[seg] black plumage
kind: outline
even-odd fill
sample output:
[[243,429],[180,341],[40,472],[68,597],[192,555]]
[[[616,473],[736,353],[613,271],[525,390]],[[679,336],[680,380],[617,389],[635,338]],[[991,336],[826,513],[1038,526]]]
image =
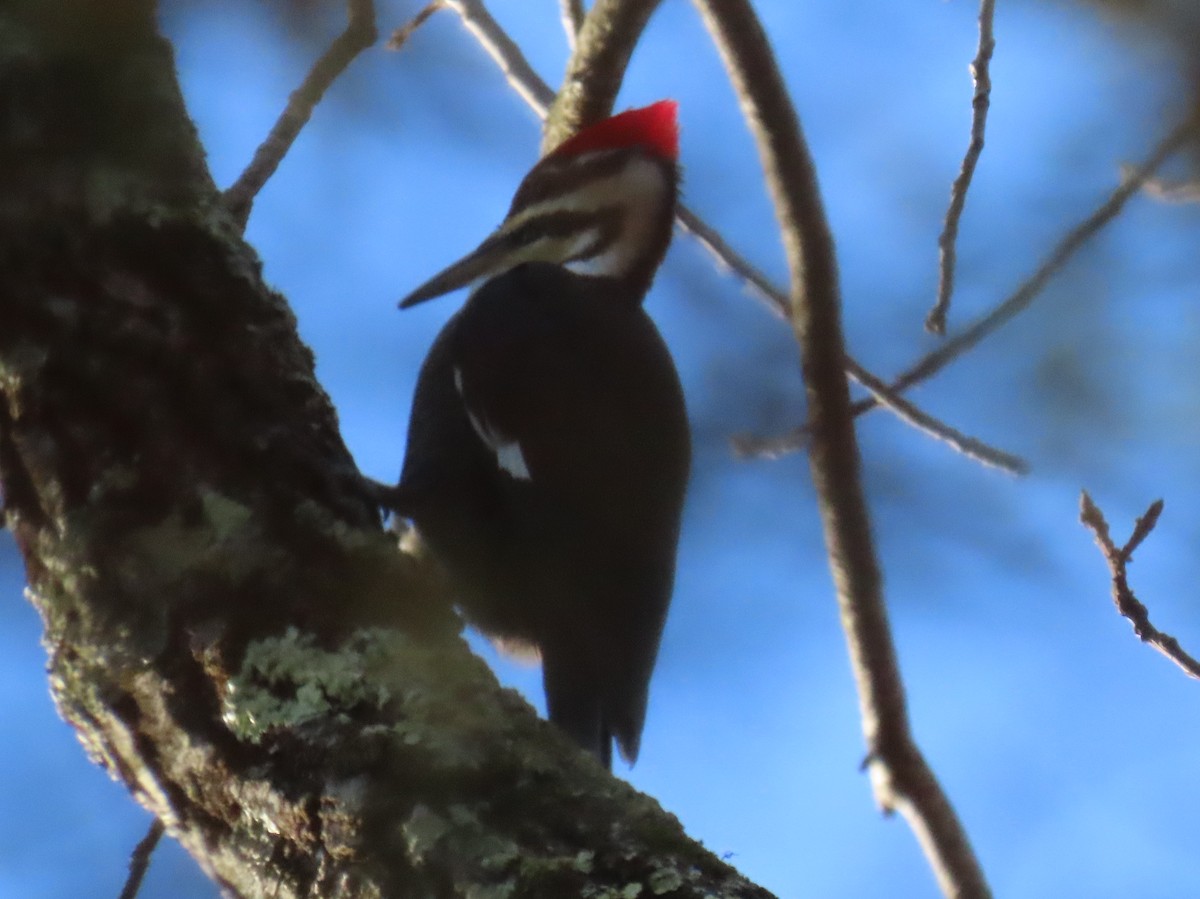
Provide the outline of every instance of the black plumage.
[[522,263],[485,282],[443,328],[422,367],[416,389],[400,491],[420,535],[449,574],[465,617],[489,636],[536,645],[542,657],[549,718],[608,765],[612,738],[631,764],[638,754],[649,683],[672,590],[681,512],[690,463],[690,446],[683,395],[670,354],[641,304],[646,284],[577,274],[555,263]]

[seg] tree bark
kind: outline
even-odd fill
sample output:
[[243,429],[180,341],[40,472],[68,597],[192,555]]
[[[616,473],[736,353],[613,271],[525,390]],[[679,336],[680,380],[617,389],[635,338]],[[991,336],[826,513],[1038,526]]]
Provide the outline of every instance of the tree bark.
[[52,693],[89,753],[153,812],[227,894],[239,896],[574,896],[767,896],[686,837],[673,817],[599,768],[494,679],[458,637],[459,625],[422,562],[397,551],[361,482],[285,301],[262,283],[259,262],[221,202],[179,94],[169,45],[158,35],[150,0],[8,0],[0,9],[0,473],[5,519],[25,559],[31,599],[43,617]]

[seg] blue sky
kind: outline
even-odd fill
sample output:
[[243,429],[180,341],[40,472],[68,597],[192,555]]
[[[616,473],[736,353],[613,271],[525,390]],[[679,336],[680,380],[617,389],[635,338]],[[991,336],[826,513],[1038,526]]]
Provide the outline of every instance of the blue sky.
[[[1166,497],[1166,513],[1130,573],[1160,626],[1199,650],[1200,398],[1196,386],[1199,208],[1138,200],[1061,274],[1031,310],[913,395],[931,412],[1030,461],[1034,473],[1021,480],[983,469],[878,412],[860,421],[864,469],[916,734],[959,810],[998,896],[1169,899],[1200,894],[1192,821],[1200,796],[1198,686],[1136,640],[1110,607],[1106,569],[1076,514],[1079,488],[1089,488],[1121,538],[1152,499]],[[786,431],[803,413],[796,352],[790,333],[687,238],[679,235],[648,302],[685,379],[697,455],[672,606],[638,767],[618,771],[677,814],[692,834],[781,897],[935,897],[934,883],[905,824],[880,818],[859,765],[864,745],[804,458],[742,462],[727,451],[732,433]],[[537,122],[450,13],[440,13],[398,55],[374,49],[337,84],[257,203],[247,236],[263,256],[266,278],[291,300],[361,469],[382,480],[397,474],[417,365],[457,298],[398,313],[394,302],[497,225],[538,148]],[[920,327],[936,286],[936,234],[967,137],[975,3],[759,2],[814,152],[839,249],[850,351],[875,372],[892,375],[938,342]],[[1166,51],[1069,4],[1000,3],[989,138],[961,229],[959,284],[950,330],[997,303],[1114,186],[1118,163],[1143,158],[1172,121],[1179,86]],[[7,720],[0,739],[0,897],[115,896],[148,818],[82,751],[49,700],[36,615],[23,599],[20,561],[6,533],[0,546],[0,704]],[[753,149],[715,55],[689,3],[667,0],[634,59],[619,107],[671,96],[680,100],[686,200],[777,281],[785,280],[782,254]],[[227,2],[165,8],[187,96],[219,184],[232,182],[312,60],[313,46],[285,38],[263,5]],[[567,56],[554,0],[495,0],[491,8],[553,84]],[[149,874],[144,897],[211,897],[216,893],[177,846],[163,846]],[[540,703],[538,672],[500,664],[501,676]],[[414,13],[417,3],[379,4],[385,31]]]

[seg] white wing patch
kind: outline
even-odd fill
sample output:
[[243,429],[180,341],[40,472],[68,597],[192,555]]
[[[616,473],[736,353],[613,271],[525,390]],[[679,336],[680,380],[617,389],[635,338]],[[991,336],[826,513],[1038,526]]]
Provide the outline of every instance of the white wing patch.
[[[532,476],[523,455],[519,442],[506,438],[494,430],[472,412],[468,405],[465,410],[473,429],[483,442],[495,453],[498,466],[512,477],[521,480],[532,480]],[[452,369],[453,382],[456,390],[467,405],[463,391],[463,381],[461,369],[457,366]]]
[[502,443],[494,447],[497,457],[497,461],[501,468],[516,478],[522,480],[533,480],[518,442],[514,441],[506,443]]

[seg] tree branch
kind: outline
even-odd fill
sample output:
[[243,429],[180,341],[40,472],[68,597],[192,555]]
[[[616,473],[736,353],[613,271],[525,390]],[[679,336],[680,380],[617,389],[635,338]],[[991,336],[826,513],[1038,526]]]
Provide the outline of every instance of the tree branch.
[[[457,12],[466,26],[501,69],[509,83],[536,113],[544,120],[553,101],[554,92],[534,71],[521,51],[479,0],[443,0],[443,5]],[[925,412],[893,391],[879,378],[848,356],[846,371],[885,407],[893,411],[904,421],[976,460],[1015,474],[1024,474],[1028,469],[1027,464],[1019,458],[962,433]],[[774,314],[786,319],[790,316],[789,298],[741,255],[716,231],[685,205],[679,203],[676,225],[695,239],[713,256],[717,263],[738,275]],[[734,451],[743,456],[772,456],[779,438],[763,438],[741,435],[733,439]],[[412,25],[401,30],[406,38]]]
[[446,7],[446,0],[432,0],[405,24],[394,30],[386,45],[386,49],[393,52],[401,50],[408,41],[416,32],[433,14]]
[[[43,618],[51,688],[60,711],[96,759],[165,825],[227,896],[362,898],[384,896],[612,894],[630,889],[683,897],[768,895],[693,842],[657,804],[612,778],[496,680],[457,636],[461,625],[446,605],[424,595],[420,565],[397,551],[337,431],[336,417],[283,299],[270,291],[209,175],[175,80],[170,48],[155,31],[152,2],[80,5],[69,0],[19,0],[0,6],[0,156],[8,160],[0,216],[0,480],[5,519],[25,560],[31,600]],[[62,135],[93,135],[83,145]]]
[[815,170],[767,38],[748,3],[743,0],[694,0],[719,49],[756,142],[781,229],[791,277],[792,319],[800,347],[813,437],[809,462],[819,499],[828,553],[860,698],[861,717],[868,750],[867,764],[878,801],[884,809],[900,811],[913,827],[946,896],[984,897],[991,894],[959,821],[912,738],[901,677],[890,632],[866,506],[859,475],[859,459],[845,375],[838,281],[833,241],[819,196]]
[[[1147,196],[1165,203],[1182,204],[1200,202],[1200,181],[1191,179],[1174,181],[1158,177],[1152,177],[1145,180],[1143,190]],[[1136,171],[1135,167],[1126,164],[1121,166],[1121,178],[1128,178]]]
[[290,95],[288,103],[268,135],[257,149],[251,162],[232,186],[225,191],[224,199],[235,220],[244,228],[249,218],[255,197],[274,173],[327,90],[353,60],[378,38],[373,0],[347,0],[348,19],[346,28],[317,61],[299,88]]
[[[991,446],[977,438],[966,435],[934,417],[903,397],[847,354],[844,366],[846,373],[869,392],[881,406],[893,412],[899,419],[972,459],[1012,474],[1022,475],[1028,473],[1030,467],[1020,457]],[[718,264],[727,267],[741,277],[764,302],[768,309],[786,320],[790,317],[789,298],[725,241],[722,236],[687,208],[681,206],[677,214],[677,223],[681,229],[690,234],[708,250]],[[773,452],[778,438],[763,438],[756,435],[743,434],[734,436],[731,442],[735,453],[743,458],[750,457],[773,458],[780,454]]]
[[[930,415],[893,390],[889,385],[862,367],[851,358],[847,357],[845,369],[852,378],[867,390],[878,404],[892,412],[897,418],[970,459],[1013,475],[1025,475],[1031,470],[1028,462],[1021,457],[990,445],[979,439],[963,433]],[[745,434],[735,436],[732,441],[735,452],[741,457],[777,458],[784,453],[779,452],[779,438]]]
[[1200,662],[1186,652],[1175,638],[1158,630],[1150,621],[1147,608],[1137,599],[1128,582],[1127,566],[1132,560],[1132,553],[1155,527],[1164,505],[1162,500],[1156,500],[1136,522],[1133,533],[1124,546],[1118,549],[1112,540],[1106,520],[1087,492],[1081,492],[1081,521],[1092,533],[1109,567],[1112,578],[1112,596],[1118,612],[1131,622],[1136,636],[1171,660],[1190,677],[1200,679]]
[[547,114],[542,146],[543,155],[581,129],[611,115],[628,63],[645,27],[661,0],[596,0],[578,32],[574,49],[568,62],[563,82]]
[[989,67],[995,44],[993,33],[994,0],[981,0],[979,16],[979,39],[977,53],[970,69],[974,84],[972,125],[969,144],[958,175],[952,185],[950,204],[945,218],[944,227],[938,242],[940,254],[940,269],[937,299],[925,322],[926,329],[934,334],[943,335],[954,286],[958,229],[970,184],[979,158],[983,150],[991,87]]
[[576,49],[578,34],[581,29],[587,13],[584,7],[583,0],[560,0],[560,13],[568,45],[573,53]]
[[160,820],[155,819],[150,826],[144,838],[140,841],[132,852],[129,864],[129,875],[118,899],[136,899],[154,851],[158,844],[164,832],[164,826]]
[[536,73],[516,45],[490,14],[481,0],[446,0],[445,6],[458,14],[469,31],[498,65],[510,84],[540,118],[545,119],[554,100],[554,92]]
[[[1067,233],[1042,264],[1008,297],[957,335],[920,359],[888,384],[890,390],[898,394],[931,377],[1030,306],[1047,284],[1088,241],[1120,214],[1128,200],[1139,192],[1162,164],[1188,141],[1196,131],[1200,120],[1188,119],[1178,125],[1159,143],[1146,161],[1129,174],[1097,209]],[[809,425],[802,425],[788,433],[765,442],[764,452],[779,455],[804,449],[811,437]],[[866,398],[853,404],[851,408],[855,416],[871,411],[881,405],[875,398]]]

